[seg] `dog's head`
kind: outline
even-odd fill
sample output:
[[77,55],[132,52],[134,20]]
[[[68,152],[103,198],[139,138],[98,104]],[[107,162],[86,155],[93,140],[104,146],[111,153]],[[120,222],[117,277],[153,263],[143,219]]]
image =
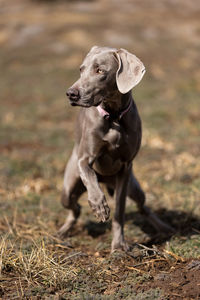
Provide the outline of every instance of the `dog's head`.
[[142,62],[134,55],[123,49],[118,50],[114,48],[102,47],[94,46],[87,55],[80,67],[80,78],[68,89],[67,94],[71,104],[85,107],[96,106],[100,104],[103,100],[112,98],[117,93],[126,94],[136,85],[140,82],[145,72],[145,68]]

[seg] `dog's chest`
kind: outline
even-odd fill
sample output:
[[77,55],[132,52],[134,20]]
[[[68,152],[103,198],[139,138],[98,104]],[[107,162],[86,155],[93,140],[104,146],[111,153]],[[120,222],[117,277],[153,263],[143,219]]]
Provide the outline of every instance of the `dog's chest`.
[[101,148],[99,150],[99,154],[97,158],[94,163],[93,167],[96,172],[102,175],[112,175],[116,174],[120,170],[122,166],[126,161],[130,161],[132,158],[132,153],[130,145],[130,136],[127,132],[125,128],[118,122],[112,122],[109,127],[105,129],[102,136],[103,144],[101,144]]
[[103,138],[103,141],[107,143],[107,147],[113,150],[119,148],[122,143],[123,145],[126,141],[126,135],[124,131],[118,122],[113,122],[111,125],[111,126],[105,134]]
[[114,160],[118,159],[122,161],[126,161],[128,152],[129,152],[129,138],[128,134],[121,124],[118,122],[113,122],[108,130],[105,134],[103,138],[104,144],[102,155],[105,154],[111,156],[113,160]]
[[128,145],[127,140],[127,138],[125,132],[121,129],[119,124],[116,123],[111,125],[114,125],[108,129],[105,133],[103,137],[104,142],[98,157],[95,161],[93,167],[95,171],[102,175],[113,175],[117,173],[121,168],[127,157],[127,151],[126,149]]

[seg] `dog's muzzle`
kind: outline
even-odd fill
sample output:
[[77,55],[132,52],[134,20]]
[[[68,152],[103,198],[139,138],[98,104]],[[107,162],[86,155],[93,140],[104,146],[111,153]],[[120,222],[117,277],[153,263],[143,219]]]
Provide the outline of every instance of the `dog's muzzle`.
[[66,94],[70,101],[71,105],[76,105],[77,103],[80,99],[80,94],[78,89],[76,88],[69,88],[66,93]]

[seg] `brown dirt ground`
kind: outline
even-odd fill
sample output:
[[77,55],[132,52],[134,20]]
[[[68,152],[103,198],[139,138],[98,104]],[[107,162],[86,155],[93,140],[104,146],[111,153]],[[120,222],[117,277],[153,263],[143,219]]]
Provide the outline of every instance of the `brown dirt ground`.
[[155,273],[153,282],[149,282],[144,288],[156,288],[158,287],[165,291],[165,293],[169,295],[170,299],[200,299],[200,260],[195,260],[185,263],[178,263],[172,266],[168,269],[166,268],[162,268],[162,263],[158,265],[155,269]]

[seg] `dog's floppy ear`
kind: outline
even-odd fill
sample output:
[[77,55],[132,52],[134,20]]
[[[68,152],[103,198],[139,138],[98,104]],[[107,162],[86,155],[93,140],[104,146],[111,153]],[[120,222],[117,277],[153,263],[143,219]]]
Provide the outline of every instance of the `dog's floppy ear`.
[[118,89],[122,94],[124,94],[128,92],[135,86],[140,82],[145,72],[145,68],[142,62],[134,55],[128,52],[128,51],[124,49],[120,49],[115,52],[119,63],[118,71],[117,69],[116,76],[116,81]]

